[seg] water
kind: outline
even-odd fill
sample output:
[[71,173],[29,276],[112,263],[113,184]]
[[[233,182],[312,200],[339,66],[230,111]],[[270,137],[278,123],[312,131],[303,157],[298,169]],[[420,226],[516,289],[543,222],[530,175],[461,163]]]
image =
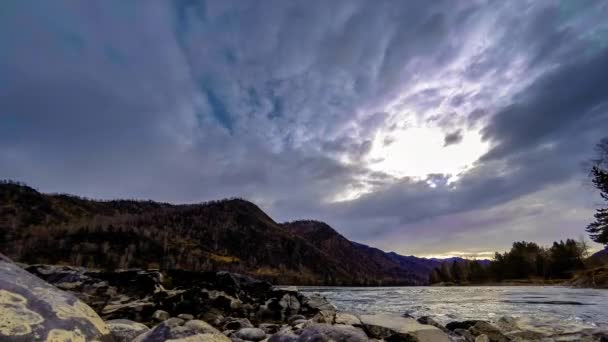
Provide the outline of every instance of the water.
[[308,294],[318,293],[324,296],[341,310],[358,313],[395,313],[400,315],[407,313],[415,317],[427,315],[444,324],[456,320],[477,319],[493,321],[505,316],[520,318],[530,324],[539,327],[566,329],[578,329],[582,327],[597,328],[608,331],[608,290],[580,289],[561,287],[519,286],[515,287],[499,286],[477,286],[475,287],[377,287],[373,288],[341,287],[300,287],[301,292]]

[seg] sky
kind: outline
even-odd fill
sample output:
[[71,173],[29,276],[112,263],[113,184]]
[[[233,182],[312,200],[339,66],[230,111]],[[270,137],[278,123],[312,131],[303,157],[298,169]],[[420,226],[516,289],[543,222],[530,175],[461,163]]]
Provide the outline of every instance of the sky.
[[505,1],[483,0],[410,1],[378,0],[150,1],[116,0],[62,1],[6,0],[0,2],[0,178],[25,182],[41,191],[67,193],[99,199],[129,198],[188,203],[240,196],[256,203],[276,220],[315,219],[325,221],[349,239],[406,255],[487,257],[510,248],[513,241],[535,241],[545,245],[560,239],[581,237],[601,199],[588,183],[585,162],[593,157],[593,147],[608,131],[608,1]]

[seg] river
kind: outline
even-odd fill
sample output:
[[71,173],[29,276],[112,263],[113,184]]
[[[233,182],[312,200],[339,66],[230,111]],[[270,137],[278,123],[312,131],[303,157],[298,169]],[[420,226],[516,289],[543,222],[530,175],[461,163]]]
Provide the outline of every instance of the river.
[[298,287],[304,293],[318,293],[324,296],[341,310],[358,313],[378,313],[383,312],[401,314],[406,313],[414,317],[429,316],[444,324],[451,321],[471,319],[496,320],[503,316],[520,318],[535,326],[541,327],[565,329],[576,329],[583,326],[597,328],[608,331],[608,290],[583,289],[549,286],[476,286],[472,287],[378,287],[372,288],[350,287]]

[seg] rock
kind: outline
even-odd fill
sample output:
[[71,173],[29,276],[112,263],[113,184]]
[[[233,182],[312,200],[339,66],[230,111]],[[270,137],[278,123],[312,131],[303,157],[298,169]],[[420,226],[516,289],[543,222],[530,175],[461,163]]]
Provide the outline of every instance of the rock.
[[210,309],[212,310],[207,311],[202,314],[199,315],[201,319],[215,326],[219,326],[221,321],[224,320],[224,317],[219,310],[215,309]]
[[432,318],[428,316],[423,316],[419,318],[418,317],[417,321],[422,324],[431,325],[436,327],[446,333],[449,333],[449,330],[439,323]]
[[259,324],[259,328],[261,329],[267,334],[271,335],[276,333],[280,330],[280,326],[276,324],[266,323],[261,323],[263,324]]
[[290,294],[286,294],[280,299],[279,304],[279,306],[288,312],[298,312],[300,308],[300,303],[296,296]]
[[197,331],[199,333],[213,333],[211,334],[219,333],[219,330],[218,330],[206,322],[201,320],[191,320],[185,322],[184,325],[185,326],[192,329]]
[[410,318],[396,316],[385,314],[377,314],[375,315],[361,315],[360,319],[367,332],[373,337],[378,339],[397,340],[402,340],[413,339],[420,342],[448,342],[449,338],[447,334],[435,327],[430,325],[424,325],[419,323],[415,320]]
[[223,329],[226,330],[237,330],[245,328],[253,328],[253,326],[249,320],[245,318],[227,318],[225,322],[224,321]]
[[194,318],[194,316],[190,314],[180,314],[178,315],[177,316],[177,317],[187,321],[189,320],[193,320]]
[[133,341],[136,342],[158,342],[170,340],[185,341],[210,341],[227,342],[231,340],[216,329],[204,321],[196,320],[185,321],[178,318],[171,318],[156,326],[149,331],[136,337]]
[[268,340],[268,342],[294,342],[298,341],[299,336],[295,334],[294,333],[291,329],[285,329],[287,330],[282,330],[278,332],[271,336]]
[[369,340],[366,334],[361,329],[350,326],[342,325],[318,324],[312,324],[303,329],[298,339],[299,342],[312,341],[325,341],[348,342],[363,342]]
[[150,330],[146,325],[136,322],[130,320],[122,319],[118,319],[114,320],[105,321],[110,330],[115,342],[130,342],[136,337]]
[[155,304],[147,299],[140,300],[134,300],[126,302],[122,302],[118,301],[110,302],[101,309],[101,317],[107,320],[114,319],[122,319],[124,318],[136,321],[148,321],[152,315],[156,306]]
[[320,310],[312,319],[312,321],[318,323],[322,323],[333,324],[335,320],[336,316],[336,312],[334,311],[324,310]]
[[445,327],[449,330],[453,331],[456,329],[468,329],[473,326],[478,322],[483,322],[479,320],[466,320],[464,321],[456,321],[447,323]]
[[472,335],[471,332],[465,329],[456,328],[453,332],[458,336],[460,336],[464,338],[464,341],[469,342],[474,342],[475,336]]
[[474,341],[475,342],[490,342],[490,340],[488,336],[484,334],[477,336]]
[[304,298],[303,305],[305,306],[314,313],[322,310],[333,311],[337,311],[337,308],[332,304],[328,302],[326,298],[321,296],[318,294],[313,294],[311,297]]
[[266,334],[262,329],[256,328],[244,328],[237,330],[234,334],[234,336],[243,340],[250,341],[256,341],[254,342],[260,341],[266,338]]
[[491,324],[487,322],[483,321],[479,321],[474,325],[468,329],[475,336],[486,335],[491,342],[505,342],[511,340],[501,332],[498,328]]
[[335,316],[334,323],[337,324],[341,324],[355,326],[360,326],[362,325],[360,320],[356,315],[348,313],[342,312],[337,312]]
[[299,319],[292,322],[291,325],[295,327],[300,327],[309,322],[311,321],[304,319]]
[[293,315],[287,319],[287,322],[290,324],[295,321],[298,320],[306,319],[306,317],[302,315]]
[[161,322],[169,319],[170,317],[169,313],[165,311],[161,310],[157,310],[153,313],[152,318],[155,320]]
[[0,341],[72,340],[93,341],[112,341],[111,331],[108,327],[91,307],[67,292],[61,291],[22,269],[0,254]]

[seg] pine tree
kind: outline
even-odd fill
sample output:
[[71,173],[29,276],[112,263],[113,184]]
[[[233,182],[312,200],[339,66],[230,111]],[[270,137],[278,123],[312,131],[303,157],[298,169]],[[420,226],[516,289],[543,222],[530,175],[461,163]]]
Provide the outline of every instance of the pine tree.
[[[600,191],[601,198],[608,203],[608,138],[604,138],[597,146],[598,159],[593,160],[593,166],[591,169],[592,184]],[[599,208],[594,215],[595,221],[587,226],[586,230],[590,233],[591,239],[596,242],[608,245],[608,208]]]

